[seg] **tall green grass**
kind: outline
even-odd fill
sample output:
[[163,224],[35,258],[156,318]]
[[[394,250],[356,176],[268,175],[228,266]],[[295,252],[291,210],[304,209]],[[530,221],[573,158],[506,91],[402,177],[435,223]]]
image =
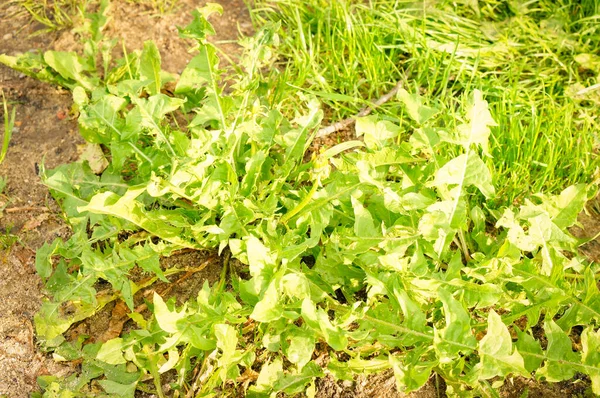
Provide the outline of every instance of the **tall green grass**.
[[[455,111],[463,94],[477,88],[484,92],[498,125],[493,131],[492,159],[500,201],[518,201],[522,195],[543,190],[556,192],[568,184],[590,181],[600,165],[598,158],[600,107],[600,90],[581,94],[583,88],[592,87],[600,81],[600,62],[594,63],[600,52],[600,1],[534,0],[522,3],[493,0],[474,2],[414,2],[394,0],[363,1],[283,0],[257,0],[251,16],[257,25],[273,22],[282,22],[279,64],[265,76],[277,88],[270,91],[274,102],[286,100],[291,110],[297,105],[289,92],[298,88],[320,97],[329,106],[331,122],[353,115],[370,99],[377,99],[401,80],[410,91],[417,91],[445,112],[448,126],[456,123]],[[398,103],[390,102],[378,110],[385,118],[402,119],[402,110]]]

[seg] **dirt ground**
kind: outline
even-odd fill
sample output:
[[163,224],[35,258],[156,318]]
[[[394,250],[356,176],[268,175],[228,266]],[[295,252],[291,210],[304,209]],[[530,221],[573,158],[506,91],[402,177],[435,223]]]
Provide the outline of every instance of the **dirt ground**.
[[[24,76],[0,65],[0,85],[11,105],[17,108],[16,126],[7,157],[0,167],[0,176],[7,178],[7,186],[0,198],[0,207],[6,207],[0,215],[0,347],[0,397],[25,397],[37,390],[36,377],[46,374],[65,375],[73,370],[68,366],[55,363],[52,358],[36,349],[33,321],[33,316],[39,307],[43,296],[42,284],[34,268],[35,252],[42,244],[59,236],[66,237],[69,231],[47,189],[40,183],[37,166],[43,163],[48,168],[77,160],[84,142],[78,134],[76,121],[63,116],[68,113],[72,102],[70,93]],[[112,0],[112,19],[105,32],[107,36],[125,39],[128,49],[141,49],[143,41],[153,39],[162,53],[163,68],[170,72],[180,73],[191,56],[187,51],[190,44],[178,38],[176,27],[185,25],[190,19],[189,12],[204,2],[193,0],[181,0],[179,12],[159,16],[144,6],[120,0]],[[0,6],[0,53],[14,54],[34,50],[77,50],[79,45],[76,35],[69,30],[34,36],[30,35],[41,27],[30,23],[26,17],[14,18],[14,8]],[[319,381],[317,396],[322,398],[339,397],[387,397],[402,396],[396,392],[393,376],[388,372],[375,377],[365,378],[352,383],[336,383],[327,378]],[[238,49],[231,41],[237,39],[239,31],[247,35],[253,30],[244,0],[217,0],[224,7],[224,16],[212,20],[217,31],[216,41],[227,54],[235,54]],[[523,380],[516,380],[503,389],[503,397],[519,397],[527,388],[530,397],[560,397],[581,395],[588,383],[578,381],[550,386]],[[203,271],[178,288],[191,290],[198,288],[203,280],[218,277],[220,265],[218,259]],[[420,392],[410,395],[419,398],[444,396],[443,387],[433,378]],[[99,333],[108,326],[110,314],[95,318],[84,326],[92,334]],[[206,260],[210,253],[194,253],[171,261],[196,264]],[[600,229],[598,220],[590,217],[591,230]],[[598,247],[592,247],[590,256],[598,255]],[[8,232],[17,236],[17,242],[12,242]],[[586,231],[590,236],[594,231]]]
[[[0,207],[6,207],[0,219],[0,333],[0,396],[25,397],[37,389],[36,378],[43,374],[65,375],[73,371],[70,367],[58,365],[48,356],[36,350],[33,319],[43,297],[41,279],[35,274],[35,249],[59,236],[68,237],[69,231],[47,189],[39,180],[37,166],[43,163],[49,169],[78,159],[84,142],[78,133],[76,120],[62,117],[71,109],[71,93],[26,77],[4,66],[0,66],[0,87],[4,92],[10,105],[16,107],[16,126],[5,161],[0,167],[0,175],[7,179],[7,185],[0,199]],[[154,40],[160,49],[164,70],[180,73],[192,56],[188,51],[190,43],[178,38],[177,26],[184,26],[191,20],[190,11],[204,3],[200,1],[186,0],[179,3],[181,11],[160,16],[146,6],[122,1],[112,1],[111,20],[105,31],[106,36],[124,38],[128,50],[141,49],[145,40]],[[15,8],[0,5],[0,53],[12,55],[33,50],[78,50],[80,45],[77,36],[69,30],[34,36],[30,35],[41,27],[30,23],[26,17],[14,17]],[[213,19],[218,41],[232,41],[238,37],[238,29],[248,35],[253,29],[243,0],[219,0],[225,11],[222,17]],[[202,280],[219,277],[220,263],[216,261],[201,273],[179,285],[179,289],[199,290]],[[106,315],[96,317],[83,326],[90,334],[100,334],[108,325],[109,321]],[[199,264],[208,255],[195,253],[167,260],[171,262]],[[230,54],[237,51],[236,44],[220,42],[222,49]],[[7,235],[9,231],[19,238],[14,244]],[[135,15],[135,24],[130,22]]]

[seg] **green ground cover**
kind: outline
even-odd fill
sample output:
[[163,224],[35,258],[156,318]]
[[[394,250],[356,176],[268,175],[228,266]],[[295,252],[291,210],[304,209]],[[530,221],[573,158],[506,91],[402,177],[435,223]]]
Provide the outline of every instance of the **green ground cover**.
[[[600,44],[600,2],[536,1],[523,3],[499,1],[457,2],[359,1],[328,1],[312,0],[301,2],[278,0],[274,1],[257,1],[252,14],[256,23],[281,22],[282,45],[278,49],[278,72],[271,76],[276,86],[273,102],[285,101],[290,90],[298,87],[317,94],[330,108],[332,122],[353,115],[369,100],[381,97],[400,80],[408,90],[421,92],[426,103],[440,108],[446,126],[456,126],[456,107],[465,94],[477,89],[486,93],[492,115],[498,126],[492,127],[490,164],[501,196],[508,203],[541,190],[558,192],[567,184],[590,181],[598,167],[598,115],[599,91],[585,92],[585,88],[596,84],[600,69],[597,49]],[[400,119],[399,102],[391,102],[379,110],[386,119],[406,125],[411,123]]]
[[[301,5],[281,1],[256,3],[257,35],[244,41],[246,51],[227,91],[214,47],[205,39],[213,32],[205,17],[219,8],[214,6],[194,12],[194,21],[179,34],[196,42],[196,55],[179,77],[160,70],[160,55],[154,43],[146,42],[143,49],[112,61],[110,45],[100,34],[108,9],[98,11],[85,49],[102,49],[81,55],[53,51],[16,57],[0,56],[1,62],[28,75],[72,89],[81,135],[106,158],[107,165],[82,162],[42,170],[43,180],[61,206],[73,230],[72,238],[47,243],[37,253],[36,266],[49,295],[35,319],[38,342],[60,360],[81,361],[81,371],[67,378],[41,377],[42,396],[133,396],[137,390],[163,396],[210,396],[239,393],[262,398],[279,393],[315,395],[316,379],[327,373],[341,379],[392,369],[400,392],[419,390],[434,372],[445,379],[447,395],[496,396],[498,387],[512,375],[557,382],[585,374],[594,393],[600,394],[600,295],[597,284],[600,266],[577,253],[582,241],[568,233],[588,200],[596,196],[597,143],[595,91],[584,90],[597,83],[597,8],[540,1],[517,7],[493,1],[454,8],[443,3],[425,8],[398,2],[357,3],[308,1]],[[137,293],[188,269],[161,267],[160,259],[184,249],[213,249],[223,256],[223,271],[218,283],[204,288],[182,306],[157,294],[144,304]],[[116,301],[126,304],[133,327],[104,343],[85,344],[86,336],[67,342],[65,331]],[[343,119],[390,90],[401,80],[404,87],[375,114],[356,120],[355,138],[313,152],[310,148],[326,112],[328,122]],[[236,382],[255,371],[248,385]],[[325,365],[316,362],[317,353],[328,357]],[[162,90],[171,81],[176,89]],[[102,281],[112,286],[99,291]]]

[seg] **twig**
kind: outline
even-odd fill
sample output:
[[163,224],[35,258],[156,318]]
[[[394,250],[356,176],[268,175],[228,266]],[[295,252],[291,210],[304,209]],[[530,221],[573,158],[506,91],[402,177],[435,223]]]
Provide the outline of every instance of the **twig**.
[[185,274],[174,282],[168,285],[165,289],[160,292],[161,295],[166,295],[170,293],[174,288],[176,286],[188,279],[195,274],[202,271],[216,259],[215,257],[210,257],[198,267],[187,269]]
[[32,211],[48,212],[51,210],[44,206],[25,206],[23,207],[15,207],[4,209],[4,212],[9,213],[27,212]]
[[577,92],[576,95],[579,96],[586,94],[595,90],[596,90],[600,89],[600,83],[598,83],[580,90],[580,91]]
[[[160,291],[156,290],[150,290],[144,294],[144,295],[148,295],[147,293],[156,293],[162,296],[168,295],[173,289],[173,288],[192,276],[192,275],[203,270],[215,260],[215,257],[210,257],[203,263],[198,267],[182,270],[186,272],[183,276],[179,278],[174,282],[170,283],[166,288]],[[142,303],[135,308],[134,312],[141,313],[147,309],[147,303]]]
[[319,129],[316,135],[316,138],[321,138],[336,132],[344,129],[355,123],[356,119],[362,117],[369,115],[374,109],[382,105],[387,102],[396,95],[396,94],[402,87],[402,83],[400,80],[394,87],[393,89],[375,101],[370,105],[363,108],[354,116],[335,123],[326,127]]

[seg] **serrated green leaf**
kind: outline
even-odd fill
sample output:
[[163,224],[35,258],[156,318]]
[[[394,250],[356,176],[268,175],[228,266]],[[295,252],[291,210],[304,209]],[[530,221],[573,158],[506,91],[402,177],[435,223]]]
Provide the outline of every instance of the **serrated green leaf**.
[[137,388],[137,383],[126,384],[122,384],[114,381],[108,380],[99,380],[98,382],[102,387],[105,391],[107,393],[111,394],[115,394],[116,396],[126,398],[135,396],[136,386]]
[[593,320],[600,321],[600,290],[597,284],[597,278],[591,269],[587,268],[584,272],[584,280],[579,286],[579,290],[582,294],[582,298],[577,298],[572,300],[573,304],[567,309],[562,317],[557,320],[557,324],[565,331],[576,325],[585,325]]
[[249,388],[247,396],[250,397],[269,397],[273,387],[275,384],[281,377],[283,373],[283,366],[281,358],[277,358],[270,362],[263,364],[260,371],[255,385]]
[[58,302],[70,300],[96,304],[96,292],[93,286],[95,282],[92,276],[79,273],[70,274],[67,269],[67,265],[64,260],[58,263],[53,274],[48,280],[46,284],[46,288],[54,297]]
[[453,185],[457,186],[459,192],[470,186],[476,186],[488,199],[496,193],[492,181],[490,171],[477,154],[471,151],[466,154],[461,155],[453,159],[447,163],[440,169],[436,173],[432,185],[438,187]]
[[248,261],[251,275],[256,276],[263,274],[269,275],[273,272],[275,264],[275,254],[270,251],[259,239],[253,236],[249,236],[245,240]]
[[389,140],[397,137],[400,132],[400,128],[391,122],[379,120],[376,115],[357,118],[355,126],[356,130],[356,136],[359,137],[364,135],[364,141],[369,149],[380,149],[386,147]]
[[213,80],[209,63],[210,61],[206,53],[202,53],[196,56],[188,63],[176,85],[175,93],[185,95],[191,106],[199,106],[202,100],[205,98],[207,91],[212,89]]
[[158,369],[158,373],[161,374],[165,373],[174,368],[177,363],[179,362],[179,358],[180,358],[178,350],[175,348],[168,350],[168,360]]
[[439,112],[439,110],[435,108],[430,107],[423,105],[422,98],[418,93],[414,94],[410,94],[404,89],[400,89],[398,92],[397,97],[403,102],[410,117],[419,124],[423,124],[425,123]]
[[243,179],[241,184],[240,193],[245,196],[249,196],[251,192],[258,189],[257,184],[259,180],[260,176],[262,172],[262,168],[267,158],[267,153],[263,151],[259,151],[247,162],[245,167],[246,173]]
[[539,342],[534,339],[531,335],[516,328],[516,331],[518,338],[516,345],[517,350],[522,354],[524,361],[524,366],[529,373],[534,372],[539,368],[543,361],[543,352]]
[[84,106],[80,109],[80,116],[78,120],[80,131],[82,135],[88,142],[106,144],[121,137],[125,128],[125,120],[120,116],[119,112],[123,110],[128,103],[125,99],[107,93],[92,103]]
[[572,343],[569,337],[553,320],[544,322],[544,329],[545,335],[548,341],[548,345],[545,353],[546,359],[543,367],[536,372],[536,376],[543,376],[547,380],[551,382],[556,382],[571,379],[575,374],[577,370],[572,363],[580,363],[580,354],[573,352]]
[[43,55],[44,54],[28,52],[17,56],[9,56],[4,54],[0,54],[0,63],[1,63],[13,69],[21,72],[27,75],[48,83],[55,84],[72,89],[78,85],[72,80],[63,78],[59,73],[47,65]]
[[409,140],[410,147],[412,151],[411,153],[417,153],[421,152],[428,157],[435,157],[436,151],[435,147],[441,142],[438,134],[435,129],[427,127],[423,128],[415,129]]
[[508,240],[520,250],[531,252],[537,248],[537,244],[533,238],[527,234],[517,219],[513,211],[509,209],[506,209],[496,224],[496,227],[503,227],[508,229]]
[[135,118],[137,123],[139,120],[140,127],[148,129],[156,139],[158,143],[166,146],[172,156],[176,156],[170,141],[166,133],[160,125],[160,121],[167,113],[175,111],[184,104],[185,100],[169,97],[161,93],[159,93],[148,98],[148,100],[135,98],[132,98],[132,102],[137,106],[136,108],[139,112],[139,118]]
[[112,365],[124,364],[127,362],[123,355],[123,350],[125,346],[123,338],[114,338],[104,343],[97,354],[96,358],[101,361],[105,362]]
[[505,377],[510,374],[519,374],[528,377],[528,373],[524,366],[524,362],[523,358],[518,351],[514,349],[509,331],[499,315],[495,311],[491,310],[488,316],[488,327],[486,335],[479,343],[478,349],[481,361],[474,369],[480,380],[486,380],[496,376]]
[[343,350],[348,344],[348,340],[343,330],[333,325],[332,324],[327,315],[321,308],[317,309],[312,301],[308,297],[302,301],[302,315],[307,324],[313,329],[321,332],[327,343],[335,350]]
[[477,342],[471,331],[471,320],[468,313],[460,302],[444,289],[438,289],[437,293],[443,305],[446,324],[444,328],[436,331],[434,339],[434,347],[438,353],[441,361],[446,362],[457,356],[460,353],[469,353],[473,351],[477,348]]
[[54,255],[55,251],[61,240],[54,240],[51,244],[45,243],[37,250],[36,255],[35,265],[37,273],[43,278],[47,278],[51,276],[53,270],[52,255]]
[[161,58],[160,53],[156,45],[153,41],[145,41],[144,44],[142,53],[140,57],[139,73],[140,79],[147,81],[146,87],[147,87],[150,95],[154,95],[159,94],[162,86],[161,77]]
[[80,85],[87,90],[91,91],[95,89],[98,82],[86,76],[85,73],[92,70],[82,58],[71,52],[51,51],[46,51],[43,56],[46,63],[68,81],[72,81]]
[[193,325],[188,325],[184,330],[180,340],[188,342],[194,347],[206,351],[210,351],[214,350],[216,346],[216,342],[214,338],[207,335],[207,332],[205,328],[199,328]]
[[61,205],[61,207],[72,223],[79,217],[83,216],[77,208],[88,204],[88,200],[90,199],[98,185],[98,177],[93,174],[87,165],[79,163],[74,163],[66,165],[62,165],[43,174],[43,179],[44,183],[58,200]]
[[489,155],[488,143],[490,132],[489,126],[497,126],[488,108],[488,103],[483,98],[482,92],[478,90],[474,90],[473,97],[473,102],[466,115],[469,123],[458,126],[457,131],[457,136],[452,142],[462,145],[468,151],[472,144],[480,146],[484,154]]
[[205,6],[192,11],[193,20],[189,25],[184,28],[179,28],[180,37],[194,39],[203,42],[207,36],[212,35],[215,33],[214,29],[207,19],[211,14],[215,13],[222,14],[223,11],[222,6],[217,3],[209,3]]
[[427,327],[426,316],[416,303],[411,299],[406,291],[401,288],[397,281],[392,285],[392,291],[401,308],[404,315],[404,320],[403,324],[412,330],[413,330],[425,333],[430,332],[430,329]]
[[595,330],[591,327],[586,327],[581,334],[582,354],[582,362],[586,367],[584,372],[590,376],[592,383],[592,389],[595,394],[600,394],[600,330]]
[[368,210],[364,207],[362,203],[353,197],[352,198],[352,203],[354,211],[355,221],[354,228],[354,232],[357,237],[375,237],[380,235],[381,233],[376,227],[373,218]]
[[146,212],[143,204],[135,200],[138,196],[145,192],[146,188],[140,188],[136,189],[131,189],[122,197],[111,192],[104,192],[96,195],[92,198],[87,206],[79,207],[78,211],[87,211],[98,214],[104,214],[116,216],[133,223],[153,234],[167,241],[180,246],[193,248],[197,245],[182,238],[182,229],[166,222],[164,215],[157,215],[150,212]]
[[214,329],[215,335],[217,339],[217,346],[221,351],[220,363],[226,365],[230,364],[235,359],[236,355],[236,349],[238,340],[236,331],[231,325],[223,324],[215,324]]
[[587,202],[588,188],[583,184],[579,184],[577,185],[573,185],[568,187],[559,194],[556,198],[556,202],[555,206],[560,209],[558,213],[552,217],[552,221],[558,228],[563,229],[573,226],[577,221],[577,216],[583,211],[585,203]]
[[283,293],[287,295],[288,297],[293,298],[303,299],[311,296],[311,290],[310,286],[309,281],[304,274],[291,273],[284,275],[281,279],[281,284]]
[[398,392],[405,394],[418,390],[426,384],[430,377],[433,368],[436,364],[435,362],[427,361],[423,361],[419,352],[411,351],[405,358],[401,358],[394,355],[389,355],[389,362],[392,367],[396,381],[396,385]]
[[315,348],[315,338],[311,333],[303,329],[298,328],[294,328],[285,336],[289,344],[286,345],[284,352],[289,361],[296,365],[299,371],[311,360],[313,352]]
[[286,148],[283,163],[286,169],[300,161],[309,145],[310,145],[309,132],[319,124],[323,117],[323,113],[318,103],[310,102],[308,113],[296,119],[299,126],[298,127],[287,132],[280,137],[276,135],[274,139],[282,144]]
[[273,390],[283,392],[287,394],[295,394],[304,390],[307,384],[311,382],[316,378],[322,376],[323,372],[320,367],[311,361],[307,365],[303,367],[301,372],[294,374],[284,374],[283,377],[279,378],[273,386]]
[[[60,303],[45,301],[35,315],[34,320],[36,328],[36,333],[39,340],[44,344],[57,338],[58,337],[64,341],[62,334],[69,329],[72,324],[78,321],[75,317],[61,316],[59,311]],[[95,309],[95,306],[88,304],[87,307]],[[89,311],[88,314],[92,315],[95,311]]]
[[281,293],[278,288],[279,282],[279,278],[275,278],[268,286],[261,299],[255,306],[250,317],[259,322],[271,322],[280,318],[283,314],[283,307],[279,300]]
[[174,311],[170,311],[165,303],[161,297],[155,292],[153,297],[154,309],[154,315],[160,327],[165,331],[171,333],[177,333],[179,330],[178,322],[179,322],[186,318],[186,305],[180,312]]
[[[458,271],[459,278],[455,278],[447,282],[448,285],[456,287],[456,290],[460,295],[466,306],[470,308],[480,308],[491,307],[501,300],[503,291],[499,286],[491,283],[476,283],[464,281],[460,277],[460,271]],[[457,256],[458,261],[463,267],[459,256]]]

